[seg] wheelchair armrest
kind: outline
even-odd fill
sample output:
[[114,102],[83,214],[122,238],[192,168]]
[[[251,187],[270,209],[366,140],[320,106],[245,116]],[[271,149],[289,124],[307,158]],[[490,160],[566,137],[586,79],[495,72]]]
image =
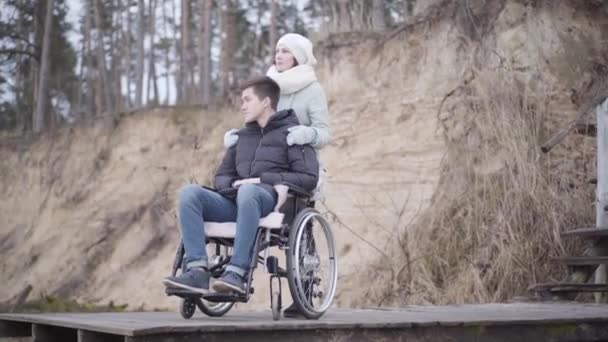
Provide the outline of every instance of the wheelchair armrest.
[[286,182],[282,182],[278,184],[286,186],[289,188],[288,193],[289,193],[297,197],[308,198],[312,197],[313,195],[312,193],[298,186],[291,183]]

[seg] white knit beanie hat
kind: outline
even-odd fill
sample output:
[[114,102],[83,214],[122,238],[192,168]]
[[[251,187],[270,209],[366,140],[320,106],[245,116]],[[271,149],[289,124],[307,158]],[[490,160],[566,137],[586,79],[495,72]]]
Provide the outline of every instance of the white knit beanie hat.
[[282,36],[278,41],[276,45],[277,47],[281,45],[285,46],[291,53],[294,57],[298,63],[298,65],[305,65],[316,66],[317,61],[313,54],[313,46],[311,41],[305,37],[299,34],[289,33]]

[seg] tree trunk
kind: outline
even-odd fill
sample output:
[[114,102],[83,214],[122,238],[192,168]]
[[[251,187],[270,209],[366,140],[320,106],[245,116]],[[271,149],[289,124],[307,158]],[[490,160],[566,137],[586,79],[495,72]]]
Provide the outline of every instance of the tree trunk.
[[[107,76],[108,74],[105,57],[104,39],[102,23],[100,11],[100,5],[99,0],[93,0],[93,4],[95,23],[97,30],[97,44],[98,66],[98,71],[100,78],[100,88],[103,95],[104,109],[101,111],[112,111],[113,102],[111,96],[111,91]],[[98,110],[102,110],[99,107]]]
[[[30,95],[31,99],[30,103],[32,104],[31,117],[28,121],[30,122],[32,130],[34,129],[34,125],[36,109],[36,105],[38,102],[39,91],[38,90],[39,86],[40,70],[41,65],[39,60],[31,59],[30,76],[30,83],[32,87]],[[43,45],[44,27],[44,23],[40,21],[44,19],[45,13],[43,14],[44,6],[37,6],[34,12],[33,24],[34,26],[33,30],[34,38],[34,45],[37,49]],[[41,51],[39,51],[40,55]]]
[[382,0],[373,0],[372,9],[372,26],[374,30],[378,30],[381,31],[386,29],[386,25],[384,13],[384,1]]
[[111,45],[111,73],[110,71],[111,79],[111,86],[110,88],[113,101],[112,107],[118,112],[122,112],[124,108],[121,89],[122,62],[124,59],[124,49],[122,29],[122,12],[120,11],[123,7],[121,0],[114,0],[114,8],[119,9],[114,13],[112,13],[113,21],[112,29],[113,31]]
[[212,28],[211,19],[213,0],[200,0],[200,29],[201,27],[199,46],[199,80],[201,87],[202,103],[207,106],[210,102],[211,96],[210,86],[211,88],[211,50]]
[[[15,82],[16,88],[15,95],[17,112],[16,123],[16,127],[17,131],[24,132],[25,128],[25,113],[22,108],[24,100],[23,95],[25,86],[24,77],[21,70],[22,63],[24,62],[25,58],[22,56],[18,57],[17,64],[15,76]],[[17,30],[17,34],[23,36],[27,36],[23,29],[23,10],[19,10],[18,13]],[[20,42],[17,47],[21,50],[25,50],[25,44]],[[23,5],[23,0],[20,0],[18,3],[21,9]]]
[[352,17],[350,12],[348,8],[348,0],[338,0],[338,16],[340,24],[340,32],[344,32],[352,30],[353,26]]
[[327,17],[329,19],[325,22],[321,23],[320,31],[325,33],[329,33],[337,30],[338,26],[338,21],[336,8],[333,3],[327,3],[329,2],[324,0],[320,1],[321,11],[323,17]]
[[407,22],[413,16],[413,12],[415,3],[416,0],[404,0],[404,22]]
[[145,13],[144,1],[140,0],[138,3],[137,38],[137,53],[136,76],[136,95],[135,102],[136,106],[141,107],[143,104],[143,94],[144,62],[144,50],[145,28],[144,17]]
[[338,0],[338,19],[339,31],[341,32],[345,32],[351,30],[352,26],[351,20],[351,16],[349,12],[348,5],[348,0]]
[[278,0],[271,0],[271,13],[269,39],[269,47],[270,51],[269,55],[274,56],[275,46],[278,39],[278,25],[279,7]]
[[[254,32],[253,31],[254,41],[253,53],[254,65],[253,63],[254,68],[257,67],[257,64],[260,59],[264,60],[267,56],[274,56],[274,51],[275,47],[273,45],[271,48],[271,55],[265,54],[262,50],[262,40],[261,42],[262,34],[262,17],[263,13],[261,9],[259,3],[256,9],[256,24]],[[268,62],[264,61],[264,64],[268,64]]]
[[236,50],[237,18],[236,14],[237,8],[236,0],[226,0],[224,9],[222,12],[222,25],[224,37],[223,38],[221,54],[221,97],[227,96],[229,90],[235,82],[234,77],[234,57]]
[[[81,119],[84,115],[83,114],[83,107],[84,97],[83,90],[85,79],[84,72],[85,70],[86,44],[84,40],[81,47],[81,53],[80,51],[81,58],[80,69],[78,73],[77,94],[77,102],[75,111],[77,120]],[[85,35],[84,28],[82,32],[84,37]]]
[[369,14],[372,12],[372,4],[367,2],[352,2],[346,6],[348,6],[349,19],[350,27],[346,28],[345,31],[369,31],[373,29],[371,17],[372,19],[373,15]]
[[186,104],[192,104],[192,75],[191,71],[193,59],[192,57],[191,34],[191,25],[190,4],[190,0],[181,0],[181,6],[182,14],[181,23],[182,35],[181,39],[182,59],[183,63],[181,64],[182,92],[183,99]]
[[[179,40],[178,37],[178,31],[176,26],[173,27],[174,37],[173,41],[175,44],[175,54],[176,58],[179,58],[179,63],[175,72],[175,77],[174,77],[176,93],[176,104],[181,104],[183,100],[183,95],[182,91],[183,87],[183,78],[182,71],[183,73],[184,55],[181,46],[182,35],[181,32],[181,23],[180,25],[180,29]],[[176,11],[176,2],[171,0],[172,8],[172,18],[177,18]],[[173,25],[177,25],[176,23]]]
[[158,86],[156,78],[156,70],[155,65],[156,61],[155,56],[155,33],[156,29],[155,28],[156,22],[155,18],[156,6],[156,0],[150,0],[149,5],[149,19],[148,34],[150,38],[149,63],[148,73],[147,100],[149,102],[151,101],[153,105],[158,105]]
[[126,89],[126,104],[127,108],[131,108],[133,103],[131,95],[132,85],[132,74],[131,70],[132,62],[132,44],[131,5],[130,1],[127,1],[126,10],[126,18],[127,26],[125,38],[126,40],[126,57],[124,60],[125,65]]
[[[170,50],[171,50],[170,46],[163,45],[165,56],[165,68],[166,72],[165,77],[165,87],[166,95],[164,103],[165,105],[169,105],[170,101],[170,73],[171,67],[170,54]],[[168,18],[166,12],[165,4],[163,2],[162,7],[163,26],[164,38],[168,39],[169,36],[168,32],[167,25]]]
[[86,53],[86,80],[87,86],[86,101],[85,116],[94,116],[94,89],[93,76],[94,78],[93,69],[93,54],[91,44],[91,35],[92,23],[91,12],[92,10],[90,1],[88,1],[86,6],[85,19],[84,17],[85,24],[85,28],[84,41]]
[[48,82],[50,67],[49,53],[52,25],[54,4],[54,0],[47,0],[47,4],[44,27],[44,34],[41,58],[41,63],[39,81],[37,102],[36,103],[36,109],[34,115],[33,128],[34,132],[39,132],[45,129],[45,112],[47,108],[48,90]]

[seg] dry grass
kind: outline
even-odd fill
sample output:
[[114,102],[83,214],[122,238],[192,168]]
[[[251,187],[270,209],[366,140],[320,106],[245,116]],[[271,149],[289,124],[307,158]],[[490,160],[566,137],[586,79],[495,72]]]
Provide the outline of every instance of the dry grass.
[[516,295],[523,295],[531,283],[558,278],[564,275],[564,270],[551,264],[549,258],[567,253],[580,253],[580,245],[565,245],[559,235],[561,231],[593,222],[592,190],[583,180],[572,177],[572,170],[552,167],[548,155],[541,154],[539,146],[546,137],[546,119],[550,114],[547,102],[551,90],[526,89],[514,78],[511,70],[504,68],[497,71],[473,71],[473,80],[463,85],[447,98],[439,114],[447,146],[447,153],[443,162],[441,181],[429,209],[421,213],[410,223],[398,227],[398,241],[390,259],[382,259],[376,264],[384,266],[370,270],[375,283],[361,305],[437,304],[506,301]]

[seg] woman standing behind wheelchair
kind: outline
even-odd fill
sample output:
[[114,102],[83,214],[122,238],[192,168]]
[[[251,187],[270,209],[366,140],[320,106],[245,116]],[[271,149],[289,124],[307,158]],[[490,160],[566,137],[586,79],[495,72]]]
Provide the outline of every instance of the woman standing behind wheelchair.
[[[276,44],[274,62],[266,74],[280,85],[281,93],[277,110],[293,109],[301,125],[292,128],[286,138],[288,145],[302,145],[311,144],[317,151],[330,142],[330,132],[328,122],[328,105],[324,91],[316,76],[314,68],[317,62],[313,54],[313,46],[310,40],[300,34],[288,33],[281,37]],[[234,129],[227,132],[224,137],[224,144],[227,149],[237,143],[239,137],[234,133],[238,130]],[[284,312],[284,317],[303,317],[293,303]],[[323,180],[323,170],[321,170],[319,183],[313,199],[319,199],[322,194],[320,190]]]
[[[278,104],[277,111],[293,108],[300,122],[300,126],[291,129],[286,141],[290,145],[301,145],[310,144],[318,150],[325,146],[330,141],[330,134],[328,122],[328,106],[324,91],[316,76],[314,68],[317,62],[314,56],[312,43],[302,35],[289,33],[280,38],[276,45],[274,63],[267,72],[268,76],[278,83],[281,89],[281,94]],[[237,129],[232,129],[224,135],[224,143],[226,148],[233,146],[238,141],[238,137],[235,133]]]

